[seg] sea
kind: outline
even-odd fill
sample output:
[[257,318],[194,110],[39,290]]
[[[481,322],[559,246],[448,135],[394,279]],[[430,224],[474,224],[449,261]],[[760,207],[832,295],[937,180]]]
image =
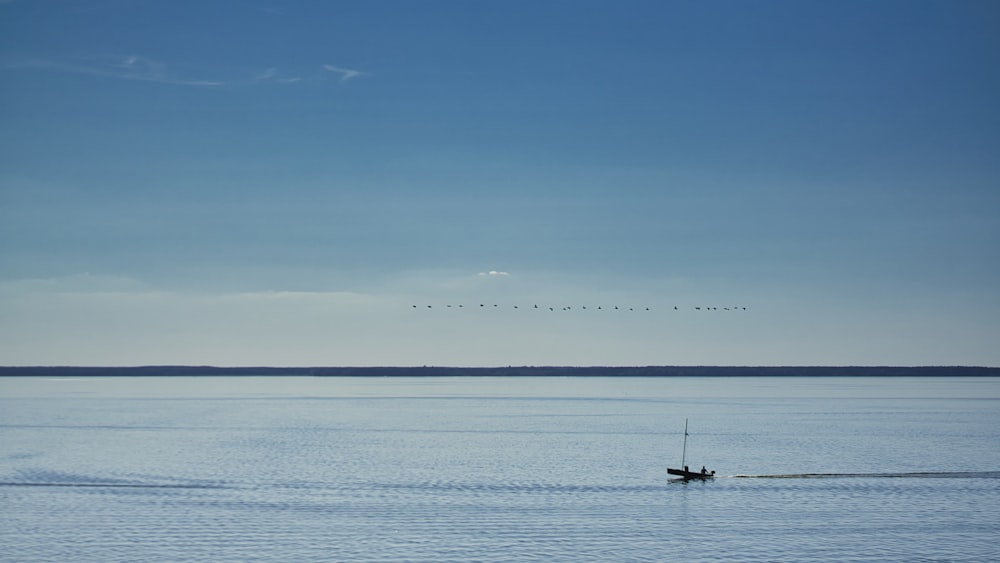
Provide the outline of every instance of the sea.
[[[0,561],[413,561],[454,562],[563,561],[1000,561],[1000,379],[989,377],[709,377],[695,378],[531,377],[130,377],[44,378],[0,377]],[[714,480],[685,482],[666,474],[683,460],[690,468],[715,470]]]

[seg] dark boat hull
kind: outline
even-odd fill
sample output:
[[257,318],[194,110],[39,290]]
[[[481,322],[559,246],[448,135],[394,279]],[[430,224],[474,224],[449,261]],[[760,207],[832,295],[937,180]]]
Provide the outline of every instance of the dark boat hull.
[[686,480],[690,480],[694,479],[701,480],[714,479],[714,472],[710,473],[693,472],[680,469],[668,468],[667,470],[668,474],[678,476]]

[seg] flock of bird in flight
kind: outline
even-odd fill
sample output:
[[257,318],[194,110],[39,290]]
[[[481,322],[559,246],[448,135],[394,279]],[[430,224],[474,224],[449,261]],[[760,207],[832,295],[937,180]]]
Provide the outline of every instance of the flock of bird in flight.
[[[606,310],[615,311],[619,310],[628,311],[652,311],[652,307],[620,307],[616,305],[610,307],[598,306],[589,308],[585,306],[576,307],[580,310]],[[695,306],[692,310],[701,311],[746,311],[747,307],[743,306],[727,307],[711,307]],[[559,311],[570,311],[575,309],[571,306],[554,307],[550,306],[540,306],[535,304],[531,307],[523,307],[527,309],[547,310],[552,312]],[[501,308],[497,303],[490,306],[484,303],[479,303],[478,307],[472,306],[467,308],[478,308],[486,309]],[[466,308],[463,304],[456,305],[447,304],[438,308]],[[414,304],[411,308],[416,309],[424,308]],[[426,305],[426,309],[433,309],[435,305]],[[677,306],[673,306],[672,310],[677,311],[681,309]],[[513,305],[512,309],[520,309],[519,305]]]

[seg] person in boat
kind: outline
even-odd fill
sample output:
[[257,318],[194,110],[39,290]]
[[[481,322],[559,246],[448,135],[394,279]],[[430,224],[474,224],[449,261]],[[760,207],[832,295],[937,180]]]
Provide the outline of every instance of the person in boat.
[[707,470],[705,466],[704,465],[701,469],[701,474],[703,475],[707,475]]

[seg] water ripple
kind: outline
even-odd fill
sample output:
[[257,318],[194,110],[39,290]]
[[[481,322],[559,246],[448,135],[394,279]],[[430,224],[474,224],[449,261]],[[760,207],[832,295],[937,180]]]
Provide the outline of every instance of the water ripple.
[[836,478],[923,478],[946,479],[1000,479],[1000,471],[970,471],[956,472],[887,472],[881,473],[877,472],[869,473],[808,473],[786,474],[754,475],[732,475],[728,478],[755,479],[813,479]]

